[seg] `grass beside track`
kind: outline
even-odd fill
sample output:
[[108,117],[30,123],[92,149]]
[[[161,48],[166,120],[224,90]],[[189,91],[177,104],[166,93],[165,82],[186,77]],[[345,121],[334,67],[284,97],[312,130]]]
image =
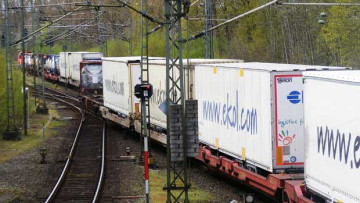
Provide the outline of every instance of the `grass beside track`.
[[[9,200],[14,200],[15,203],[16,201],[16,199],[22,197],[24,194],[24,190],[19,188],[11,187],[0,187],[0,202],[12,202]],[[20,198],[19,201],[20,203]]]
[[[164,184],[165,183],[166,183],[167,178],[166,174],[166,170],[156,171],[158,170],[150,170],[149,173],[150,194],[150,198],[151,202],[157,203],[158,202],[166,202],[167,198],[167,192],[163,190]],[[198,187],[193,183],[192,182],[191,188],[189,191],[189,196],[190,202],[203,202],[201,203],[211,202],[215,199],[216,199],[215,195],[209,191],[206,191]],[[184,198],[183,199],[184,195],[182,195],[182,197],[179,202],[183,202]],[[174,194],[180,194],[180,190],[179,192],[175,191]],[[140,202],[144,202],[143,198],[142,200],[137,201],[140,203]],[[180,185],[180,180],[178,184]]]
[[10,159],[28,151],[42,144],[43,142],[42,128],[43,124],[49,122],[45,130],[45,137],[48,138],[52,136],[56,135],[57,129],[60,127],[65,125],[65,121],[62,121],[55,119],[60,117],[57,111],[53,109],[49,105],[49,115],[41,115],[34,112],[30,115],[30,127],[28,130],[28,135],[26,136],[22,135],[22,141],[8,141],[0,139],[0,150],[1,154],[0,159],[0,163],[7,161]]

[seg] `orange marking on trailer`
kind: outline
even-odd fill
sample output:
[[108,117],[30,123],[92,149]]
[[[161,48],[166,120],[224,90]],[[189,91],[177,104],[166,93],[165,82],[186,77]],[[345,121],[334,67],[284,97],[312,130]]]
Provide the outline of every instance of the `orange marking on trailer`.
[[282,165],[283,163],[283,147],[277,147],[276,153],[277,151],[276,156],[276,164],[278,165]]
[[246,150],[243,146],[242,148],[242,153],[241,157],[242,155],[242,160],[246,160]]

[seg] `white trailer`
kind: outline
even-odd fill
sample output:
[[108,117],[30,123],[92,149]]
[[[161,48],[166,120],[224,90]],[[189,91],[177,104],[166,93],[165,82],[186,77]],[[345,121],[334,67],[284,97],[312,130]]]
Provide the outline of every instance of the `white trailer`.
[[[151,123],[157,127],[161,128],[165,130],[166,128],[166,115],[160,105],[165,104],[166,94],[166,60],[154,60],[149,63],[149,81],[153,86],[153,95],[150,100],[150,112]],[[220,63],[236,63],[243,62],[242,60],[232,59],[188,59],[190,60],[184,59],[183,64],[185,69],[184,72],[185,81],[184,82],[185,87],[184,91],[186,99],[194,99],[194,78],[195,76],[194,67],[199,64]],[[173,78],[179,78],[179,72],[174,67]],[[175,95],[170,95],[171,97],[176,99],[180,99],[180,92],[176,91]],[[176,83],[180,88],[180,80]]]
[[[103,61],[103,86],[104,106],[100,107],[103,117],[107,118],[126,127],[134,125],[136,131],[141,132],[141,122],[138,120],[141,107],[140,104],[140,100],[134,96],[134,86],[140,83],[141,72],[140,63],[140,57],[106,57],[102,59]],[[151,122],[152,131],[151,132],[151,138],[160,142],[166,144],[166,136],[165,132],[166,128],[166,116],[163,111],[158,107],[165,101],[166,75],[166,62],[164,58],[152,57],[149,62],[149,82],[153,85],[154,93],[150,100]],[[186,98],[193,98],[194,68],[195,64],[208,63],[242,62],[239,60],[217,59],[215,60],[201,59],[189,59],[189,65],[187,65],[187,60],[183,60],[186,67],[185,74],[185,86]],[[174,71],[174,75],[178,75],[178,72]]]
[[304,73],[304,112],[306,136],[305,141],[305,177],[306,185],[310,190],[327,199],[331,202],[345,202],[347,203],[360,202],[360,130],[360,71],[342,71],[310,72]]
[[304,162],[304,130],[303,107],[303,94],[302,71],[313,70],[343,69],[339,67],[329,67],[285,64],[255,63],[239,63],[237,64],[217,64],[199,65],[195,67],[195,96],[198,101],[199,129],[199,141],[236,159],[245,161],[248,168],[256,171],[258,167],[273,174],[282,171],[302,171]]
[[[140,57],[134,56],[136,57],[106,57],[102,58],[103,86],[103,92],[104,106],[100,108],[102,113],[103,117],[109,119],[126,127],[130,127],[131,123],[131,118],[135,116],[135,114],[140,112],[140,100],[134,96],[133,90],[135,85],[141,83],[141,76]],[[151,60],[155,59],[159,60],[161,58],[153,58],[155,57],[149,59]]]
[[59,63],[60,71],[60,81],[65,82],[66,82],[67,78],[69,78],[70,72],[68,62],[69,61],[68,56],[68,52],[60,52],[59,55],[59,61],[60,65]]
[[80,71],[80,62],[84,61],[85,60],[99,60],[103,57],[103,53],[93,52],[60,52],[60,81],[67,83],[68,83],[77,87],[80,87],[81,72]]
[[[166,116],[165,112],[166,86],[166,60],[154,60],[149,62],[149,83],[153,85],[153,95],[150,99],[150,112],[151,134],[151,138],[160,142],[166,145]],[[194,83],[195,73],[194,69],[195,65],[199,64],[214,63],[229,63],[231,62],[236,63],[243,62],[242,60],[232,59],[183,59],[183,64],[185,69],[184,76],[185,80],[184,83],[185,89],[184,91],[186,99],[194,99]],[[135,131],[140,133],[141,129],[141,123],[139,120],[135,120],[134,123]],[[174,67],[173,78],[177,78],[179,76],[179,72]],[[175,94],[170,96],[174,98],[180,99],[180,92],[176,92]],[[180,80],[176,83],[180,88]]]

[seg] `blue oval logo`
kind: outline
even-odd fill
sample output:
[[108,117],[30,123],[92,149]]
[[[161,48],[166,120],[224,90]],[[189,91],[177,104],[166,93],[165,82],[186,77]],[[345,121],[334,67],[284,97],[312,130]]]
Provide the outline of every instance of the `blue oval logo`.
[[294,163],[295,161],[296,163],[297,158],[295,156],[291,156],[290,158],[290,162]]
[[287,98],[291,103],[296,104],[300,102],[301,100],[301,96],[300,98],[301,93],[297,91],[293,91],[291,92],[290,92],[288,96],[287,97]]

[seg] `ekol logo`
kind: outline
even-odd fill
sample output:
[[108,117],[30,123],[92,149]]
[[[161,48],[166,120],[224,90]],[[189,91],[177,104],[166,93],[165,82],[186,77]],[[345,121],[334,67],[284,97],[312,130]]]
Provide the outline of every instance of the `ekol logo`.
[[300,92],[296,91],[292,91],[292,93],[291,91],[287,97],[288,100],[293,104],[298,104],[301,100],[302,102],[302,94]]

